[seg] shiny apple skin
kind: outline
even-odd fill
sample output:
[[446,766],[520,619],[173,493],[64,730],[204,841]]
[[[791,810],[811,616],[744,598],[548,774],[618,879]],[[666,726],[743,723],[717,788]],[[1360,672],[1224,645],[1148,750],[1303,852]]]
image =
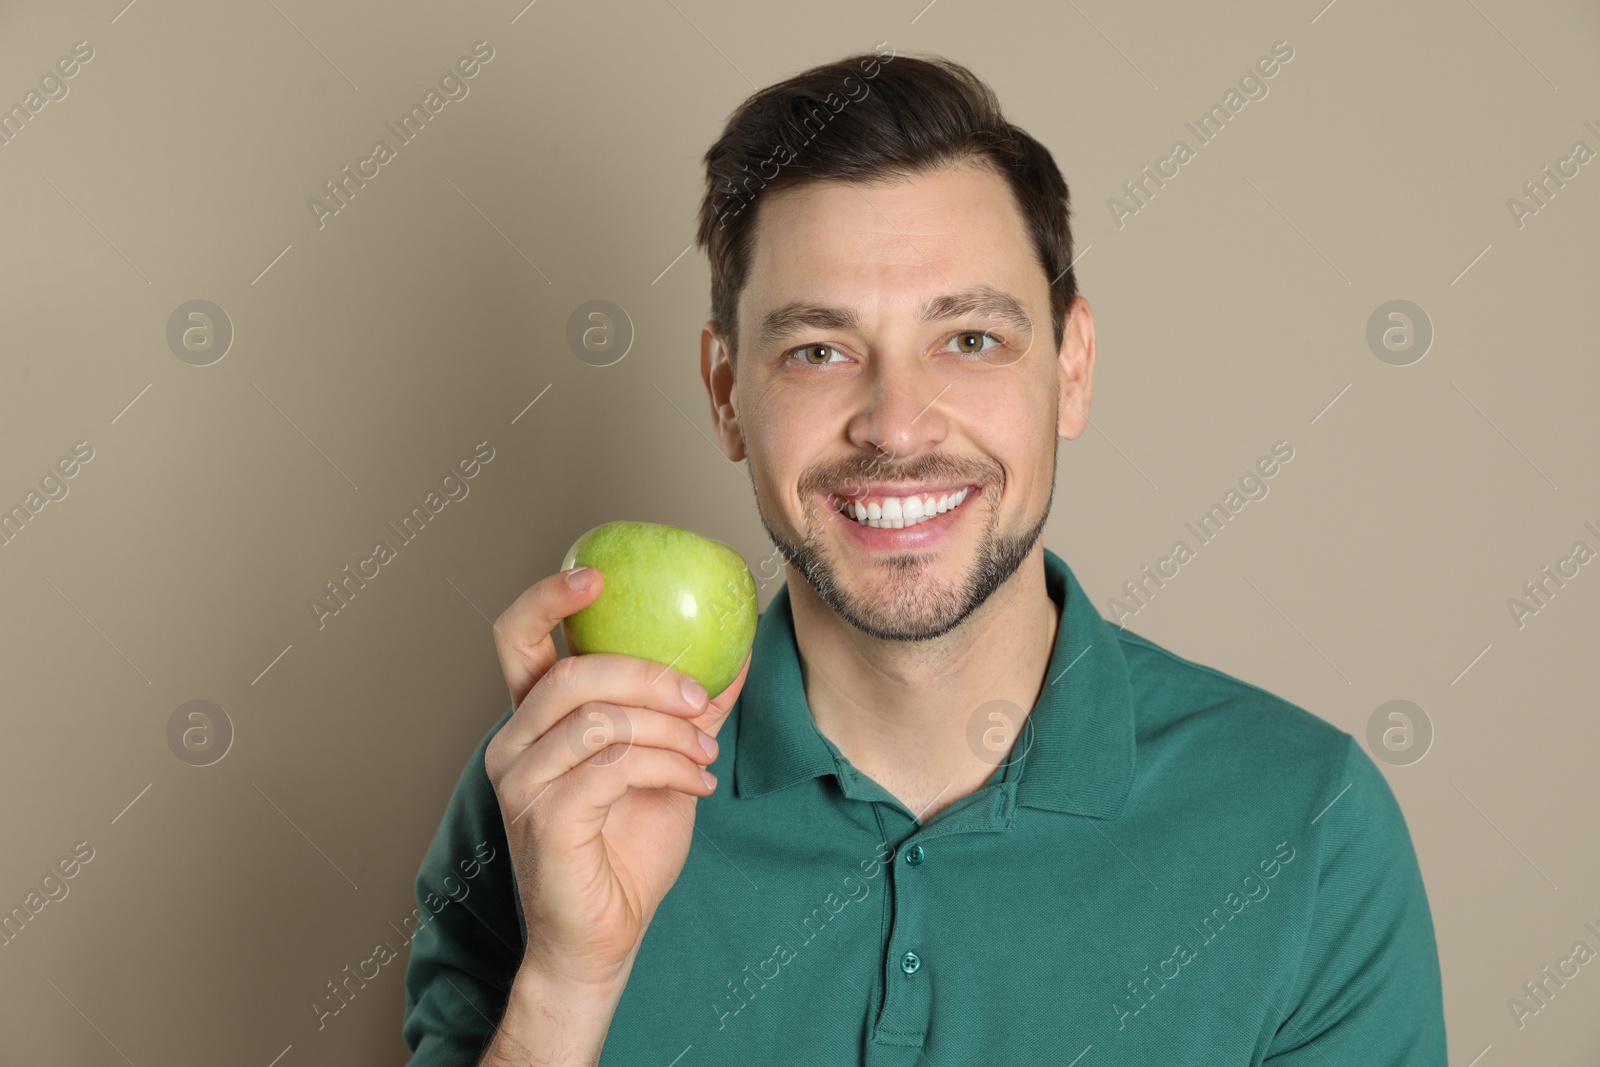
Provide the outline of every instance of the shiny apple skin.
[[561,569],[591,565],[601,572],[605,585],[595,601],[562,621],[562,632],[569,651],[575,654],[602,652],[628,654],[670,666],[698,680],[714,699],[736,678],[753,643],[759,612],[755,580],[741,555],[729,545],[677,527],[637,520],[604,523],[579,537],[564,558]]

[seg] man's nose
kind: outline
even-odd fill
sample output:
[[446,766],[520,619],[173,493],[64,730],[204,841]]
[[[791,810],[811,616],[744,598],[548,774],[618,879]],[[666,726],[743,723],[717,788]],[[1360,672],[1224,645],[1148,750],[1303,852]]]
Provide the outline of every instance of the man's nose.
[[852,443],[863,449],[904,460],[936,446],[945,440],[949,427],[945,411],[954,383],[942,379],[919,362],[897,364],[892,361],[880,362],[869,374],[867,391],[850,421],[848,430]]

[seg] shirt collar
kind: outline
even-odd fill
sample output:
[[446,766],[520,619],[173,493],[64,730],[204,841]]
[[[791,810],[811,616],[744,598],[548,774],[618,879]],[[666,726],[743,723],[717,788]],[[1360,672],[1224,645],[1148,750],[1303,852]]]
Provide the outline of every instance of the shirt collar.
[[[1120,813],[1131,788],[1134,763],[1134,727],[1128,671],[1116,630],[1099,615],[1064,561],[1046,547],[1043,552],[1048,594],[1064,610],[1040,694],[1012,754],[1018,805],[1100,818],[1114,818]],[[805,697],[787,587],[781,586],[760,618],[747,679],[738,702],[734,782],[739,798],[760,796],[839,770],[824,738],[816,726]]]

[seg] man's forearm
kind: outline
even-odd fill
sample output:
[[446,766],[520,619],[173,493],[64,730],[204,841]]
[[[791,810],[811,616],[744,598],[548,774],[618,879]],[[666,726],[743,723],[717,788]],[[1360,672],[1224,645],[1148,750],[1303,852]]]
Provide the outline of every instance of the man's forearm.
[[596,1067],[614,1013],[625,985],[625,976],[609,987],[576,986],[553,978],[525,964],[516,974],[503,1017],[478,1064],[484,1067]]

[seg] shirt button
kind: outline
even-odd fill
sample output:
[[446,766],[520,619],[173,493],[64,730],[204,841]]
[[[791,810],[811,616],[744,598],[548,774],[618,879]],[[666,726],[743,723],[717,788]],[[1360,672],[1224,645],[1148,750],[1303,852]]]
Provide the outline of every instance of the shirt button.
[[908,864],[912,866],[920,865],[923,861],[925,855],[922,846],[918,845],[914,845],[905,853],[905,859]]
[[919,957],[914,952],[908,952],[902,957],[901,964],[902,970],[908,975],[913,974],[920,969],[921,962]]

